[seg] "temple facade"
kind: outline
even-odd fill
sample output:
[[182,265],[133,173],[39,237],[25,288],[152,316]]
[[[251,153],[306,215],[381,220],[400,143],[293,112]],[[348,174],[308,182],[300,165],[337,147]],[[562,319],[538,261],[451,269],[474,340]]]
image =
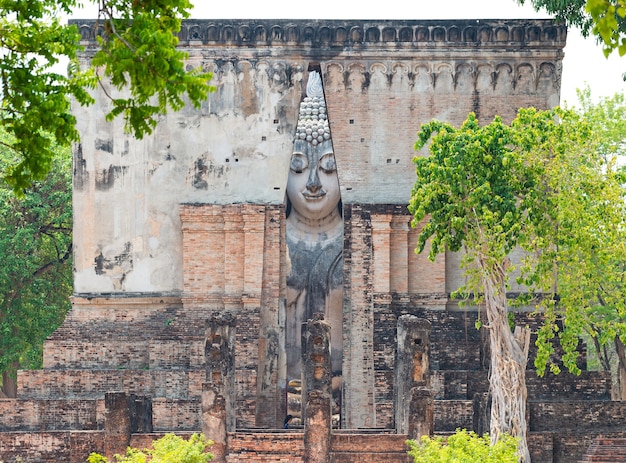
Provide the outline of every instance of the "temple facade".
[[[167,432],[211,431],[221,461],[331,461],[376,461],[407,461],[404,439],[413,433],[450,432],[458,427],[488,431],[487,333],[475,329],[476,310],[460,309],[449,296],[463,281],[459,255],[449,253],[433,262],[414,253],[420,226],[413,228],[407,206],[415,178],[413,164],[418,127],[434,118],[458,125],[473,111],[485,124],[498,114],[509,123],[520,107],[550,108],[558,105],[566,28],[547,20],[388,21],[186,20],[179,35],[181,48],[189,54],[188,65],[212,72],[216,89],[198,110],[190,106],[161,117],[153,135],[138,141],[124,132],[123,121],[105,122],[110,103],[102,89],[95,92],[95,106],[74,108],[82,141],[74,147],[74,305],[64,324],[45,343],[44,370],[19,372],[17,401],[0,400],[0,455],[7,463],[25,451],[37,461],[54,461],[45,448],[71,462],[83,461],[90,451],[105,451]],[[596,433],[625,431],[623,406],[610,401],[610,377],[586,372],[579,379],[566,375],[541,379],[529,375],[530,446],[534,462],[571,462],[580,457]],[[327,447],[313,453],[310,442],[325,442],[324,431],[305,411],[329,395],[330,408],[320,415],[333,420]],[[75,21],[82,33],[85,65],[96,47],[93,21]],[[123,429],[113,423],[114,410],[129,416]],[[589,413],[590,404],[608,418],[599,425]],[[399,339],[415,339],[407,354],[400,355]],[[291,429],[283,430],[286,415],[295,415]],[[425,393],[418,401],[410,392],[415,386]],[[516,314],[522,323],[534,321],[523,312]],[[315,391],[309,406],[302,397]]]

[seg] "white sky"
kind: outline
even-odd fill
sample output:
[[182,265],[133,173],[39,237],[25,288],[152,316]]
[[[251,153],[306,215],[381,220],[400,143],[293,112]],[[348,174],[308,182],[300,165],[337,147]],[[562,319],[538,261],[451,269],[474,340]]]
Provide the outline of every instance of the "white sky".
[[[364,0],[357,1],[341,0],[317,0],[313,2],[300,0],[218,0],[210,2],[203,0],[191,0],[196,6],[192,14],[194,18],[205,19],[405,19],[417,20],[424,19],[508,19],[549,18],[546,13],[536,13],[529,4],[520,7],[515,0]],[[561,95],[561,105],[564,101],[571,106],[577,103],[576,89],[584,87],[587,82],[591,89],[592,97],[610,96],[617,92],[626,92],[626,84],[622,79],[622,73],[626,72],[626,56],[620,58],[615,51],[607,60],[593,38],[584,39],[576,29],[569,28],[563,68]],[[72,17],[84,19],[94,18],[96,13],[95,6],[90,4],[91,8],[76,12]]]

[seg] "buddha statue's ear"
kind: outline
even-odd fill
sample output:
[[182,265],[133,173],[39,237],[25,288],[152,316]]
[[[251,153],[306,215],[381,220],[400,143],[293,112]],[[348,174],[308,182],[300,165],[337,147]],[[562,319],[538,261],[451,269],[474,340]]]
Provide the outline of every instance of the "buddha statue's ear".
[[291,212],[292,205],[288,195],[286,193],[286,202],[285,213],[285,217],[288,218]]

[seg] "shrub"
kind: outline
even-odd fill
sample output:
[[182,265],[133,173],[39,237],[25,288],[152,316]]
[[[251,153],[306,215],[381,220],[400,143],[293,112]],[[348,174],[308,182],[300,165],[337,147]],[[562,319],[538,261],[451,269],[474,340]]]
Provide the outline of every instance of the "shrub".
[[439,436],[432,437],[422,436],[421,443],[414,440],[408,440],[407,443],[410,449],[408,453],[413,459],[415,463],[518,463],[517,448],[517,439],[507,434],[503,435],[495,445],[491,446],[488,433],[481,437],[475,433],[457,429],[456,433],[446,438]]
[[[114,455],[115,463],[145,463],[149,461],[151,463],[205,463],[212,459],[214,455],[204,450],[214,442],[206,439],[203,434],[193,434],[188,441],[174,434],[167,434],[161,438],[152,442],[152,449],[146,449],[140,450],[129,446],[125,455]],[[88,463],[108,463],[108,459],[97,453],[91,453],[87,460]]]

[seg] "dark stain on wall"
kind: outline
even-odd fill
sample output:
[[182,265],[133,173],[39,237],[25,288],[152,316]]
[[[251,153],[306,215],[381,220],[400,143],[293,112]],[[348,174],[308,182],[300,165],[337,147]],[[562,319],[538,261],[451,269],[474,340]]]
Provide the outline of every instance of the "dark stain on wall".
[[113,153],[113,140],[111,139],[106,140],[100,139],[96,139],[95,142],[95,149],[97,150],[104,151],[109,153]]
[[196,189],[208,189],[208,178],[210,177],[221,178],[226,171],[224,166],[217,165],[212,162],[207,163],[206,159],[202,158],[198,158],[194,163],[193,171],[192,184]]
[[128,168],[125,166],[120,166],[110,165],[108,169],[104,169],[97,173],[96,180],[96,189],[102,191],[108,190],[114,186],[115,180],[119,178],[122,174],[126,172]]
[[481,106],[480,101],[480,92],[476,90],[475,90],[472,95],[472,110],[478,119],[480,120],[480,110]]
[[97,275],[104,275],[115,269],[120,269],[122,274],[122,281],[126,274],[133,269],[132,245],[130,242],[126,242],[122,252],[110,258],[104,257],[102,251],[94,258],[94,268]]
[[194,163],[193,186],[197,189],[208,189],[208,184],[206,179],[207,175],[208,168],[205,163],[205,162],[202,158],[198,158]]
[[73,154],[74,158],[73,166],[73,185],[75,190],[81,190],[88,184],[89,180],[89,173],[86,166],[86,161],[83,154],[82,144],[78,144],[75,149]]

